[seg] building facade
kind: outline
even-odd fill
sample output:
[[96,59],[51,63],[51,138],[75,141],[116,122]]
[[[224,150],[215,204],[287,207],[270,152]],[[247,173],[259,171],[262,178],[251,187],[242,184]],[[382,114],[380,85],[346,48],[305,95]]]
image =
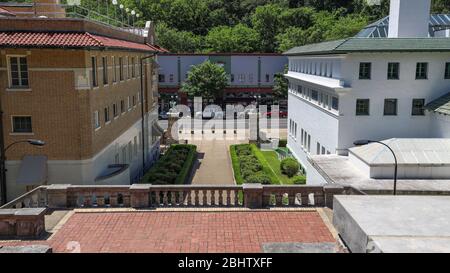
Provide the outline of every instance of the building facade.
[[[347,155],[354,142],[361,139],[380,140],[395,138],[450,138],[450,125],[448,116],[440,114],[439,108],[446,104],[445,97],[450,91],[450,39],[446,37],[432,37],[428,32],[429,4],[418,1],[412,5],[408,5],[408,14],[411,14],[409,8],[416,7],[414,16],[401,16],[406,1],[395,0],[391,4],[391,19],[387,29],[388,37],[372,36],[376,28],[366,28],[368,37],[359,37],[294,48],[285,53],[289,58],[289,72],[285,75],[289,80],[289,129],[288,146],[308,171],[314,172],[310,162],[310,155]],[[410,29],[410,25],[415,25],[418,19],[426,27],[416,28],[416,32]],[[312,179],[307,182],[313,184],[318,182]],[[439,98],[441,103],[435,104]],[[433,103],[434,109],[429,108]],[[407,23],[414,20],[414,24]]]
[[0,18],[0,96],[5,147],[15,142],[28,139],[39,139],[46,142],[46,146],[38,148],[22,143],[15,145],[6,152],[6,176],[8,201],[32,187],[42,184],[70,184],[115,185],[135,183],[158,157],[160,133],[155,125],[157,118],[157,74],[156,56],[161,49],[148,41],[155,41],[153,26],[147,23],[146,36],[138,35],[110,26],[83,19],[27,18],[18,16]]
[[179,91],[183,82],[187,79],[189,72],[192,66],[200,64],[208,60],[219,65],[223,66],[229,78],[229,85],[225,92],[225,103],[238,103],[249,104],[253,102],[255,95],[260,95],[263,102],[270,104],[273,100],[272,94],[275,75],[283,72],[287,63],[287,57],[277,54],[239,54],[162,54],[157,58],[160,65],[159,74],[159,88],[161,96],[160,103],[162,111],[167,111],[170,106],[170,101],[174,100],[184,104],[193,103],[188,101],[187,96]]

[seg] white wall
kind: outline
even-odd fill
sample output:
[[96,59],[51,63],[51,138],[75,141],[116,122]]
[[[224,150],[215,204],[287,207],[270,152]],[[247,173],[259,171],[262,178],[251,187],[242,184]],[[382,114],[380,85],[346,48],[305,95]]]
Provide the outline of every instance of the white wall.
[[[430,130],[430,115],[422,116],[411,116],[413,98],[424,99],[426,104],[450,92],[450,80],[444,80],[445,62],[450,62],[450,53],[378,53],[376,54],[352,54],[347,57],[343,65],[343,77],[351,88],[351,92],[340,97],[340,110],[339,149],[347,149],[352,147],[355,140],[364,139],[382,140],[392,138],[411,138],[432,137]],[[398,116],[384,116],[384,101],[387,97],[398,99]],[[356,99],[370,99],[370,116],[356,116]],[[359,80],[359,62],[372,62],[372,75],[371,80]],[[400,62],[400,80],[387,80],[387,67],[389,62]],[[428,62],[428,80],[415,80],[416,62]]]
[[432,137],[439,138],[450,138],[450,116],[441,114],[433,113],[429,115],[431,115],[431,119],[430,128],[431,126],[430,132],[432,136]]
[[[271,86],[275,83],[273,81],[274,79],[274,75],[278,73],[283,73],[286,65],[288,64],[288,58],[284,56],[262,56],[260,57],[261,61],[261,85],[264,86]],[[266,74],[270,75],[270,82],[266,82]]]
[[[331,153],[346,154],[347,149],[354,146],[353,141],[360,139],[382,140],[392,138],[409,138],[450,137],[450,118],[442,115],[437,118],[426,112],[426,116],[412,116],[412,99],[424,99],[426,104],[450,92],[450,80],[444,79],[445,63],[450,61],[450,53],[357,53],[339,57],[339,79],[345,82],[346,89],[335,92],[331,88],[315,83],[289,79],[291,85],[308,85],[316,90],[339,96],[339,113],[334,115],[292,94],[289,95],[289,119],[294,119],[298,124],[298,131],[303,128],[312,136],[311,147],[311,153],[315,155],[317,142],[329,149]],[[289,146],[297,156],[303,165],[307,166],[305,153],[301,147],[299,137],[295,140],[289,136]],[[388,98],[398,99],[398,116],[384,116],[384,100]],[[370,99],[370,116],[356,116],[356,99]],[[389,62],[400,62],[400,80],[387,80],[387,68]],[[371,80],[359,80],[359,65],[362,61],[372,63]],[[428,62],[428,80],[415,80],[417,62]],[[299,57],[290,57],[291,70],[295,70],[294,65],[303,58]],[[320,58],[308,57],[306,61],[311,60],[323,60]]]
[[[161,86],[174,86],[178,85],[178,57],[176,56],[166,56],[162,55],[158,57],[158,62],[160,66],[159,71],[160,76],[161,74],[165,75],[165,82],[159,82],[160,87]],[[170,82],[170,74],[174,75],[174,79],[173,82]]]

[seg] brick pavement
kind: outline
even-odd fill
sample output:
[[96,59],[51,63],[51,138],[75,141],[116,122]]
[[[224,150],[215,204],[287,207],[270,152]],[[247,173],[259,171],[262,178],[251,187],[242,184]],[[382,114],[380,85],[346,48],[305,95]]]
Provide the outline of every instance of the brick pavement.
[[98,213],[74,213],[59,231],[47,241],[17,242],[0,243],[0,245],[47,244],[52,246],[54,252],[72,252],[69,246],[76,247],[79,242],[81,252],[96,253],[100,252],[141,253],[177,253],[181,252],[196,253],[222,253],[226,252],[245,253],[254,253],[261,252],[263,243],[289,242],[306,243],[336,242],[329,230],[318,213],[314,211],[287,211],[239,212],[120,212]]

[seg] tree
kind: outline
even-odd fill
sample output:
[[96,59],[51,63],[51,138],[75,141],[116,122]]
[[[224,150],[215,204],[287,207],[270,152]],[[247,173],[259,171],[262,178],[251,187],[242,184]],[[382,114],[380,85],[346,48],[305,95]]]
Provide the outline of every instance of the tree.
[[257,7],[252,17],[252,22],[254,29],[260,34],[261,51],[266,52],[274,52],[276,45],[276,41],[275,36],[279,33],[280,23],[280,15],[283,9],[280,5],[272,4],[268,4],[268,5]]
[[289,82],[287,78],[283,75],[288,73],[288,66],[286,66],[283,73],[279,73],[275,74],[274,79],[273,95],[275,99],[279,101],[282,100],[286,100],[288,96],[288,90]]
[[230,27],[224,26],[213,28],[208,34],[205,39],[207,51],[212,52],[237,52],[244,53],[253,52],[257,51],[258,47],[259,36],[256,31],[242,24],[239,24],[234,27]]
[[191,97],[200,97],[200,95],[203,99],[219,101],[223,99],[224,90],[228,83],[228,78],[224,68],[220,66],[209,61],[203,63],[192,67],[192,68],[188,74],[187,80],[182,84],[181,90],[186,93]]
[[201,36],[194,35],[193,33],[185,31],[178,31],[174,29],[170,28],[165,24],[161,23],[156,26],[156,31],[157,41],[160,46],[167,49],[171,52],[182,53],[194,53],[198,51],[202,48],[202,40]]

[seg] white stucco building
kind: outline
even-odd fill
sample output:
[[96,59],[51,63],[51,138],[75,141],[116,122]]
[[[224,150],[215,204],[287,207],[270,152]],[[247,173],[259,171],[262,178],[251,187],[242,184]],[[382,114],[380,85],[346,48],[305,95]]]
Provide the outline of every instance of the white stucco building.
[[[390,16],[366,27],[355,37],[347,39],[297,47],[285,52],[289,59],[289,72],[285,75],[289,80],[289,127],[288,146],[308,172],[315,173],[309,161],[312,155],[336,155],[347,156],[349,148],[354,147],[353,142],[360,139],[383,140],[393,138],[450,138],[450,121],[448,107],[450,99],[450,38],[446,37],[450,15],[430,15],[430,1],[416,0],[392,0]],[[314,184],[323,182],[308,178],[308,184]]]
[[164,95],[179,95],[179,99],[182,104],[189,104],[186,95],[178,92],[182,84],[187,78],[188,74],[192,67],[207,61],[221,65],[225,70],[229,80],[228,85],[225,91],[225,99],[227,103],[250,103],[254,101],[254,95],[260,94],[263,103],[271,104],[275,74],[283,73],[287,62],[287,57],[280,54],[270,53],[221,53],[199,54],[173,54],[167,53],[158,56],[159,70],[159,91],[162,96],[160,102],[164,109],[168,108],[167,104],[168,102]]

